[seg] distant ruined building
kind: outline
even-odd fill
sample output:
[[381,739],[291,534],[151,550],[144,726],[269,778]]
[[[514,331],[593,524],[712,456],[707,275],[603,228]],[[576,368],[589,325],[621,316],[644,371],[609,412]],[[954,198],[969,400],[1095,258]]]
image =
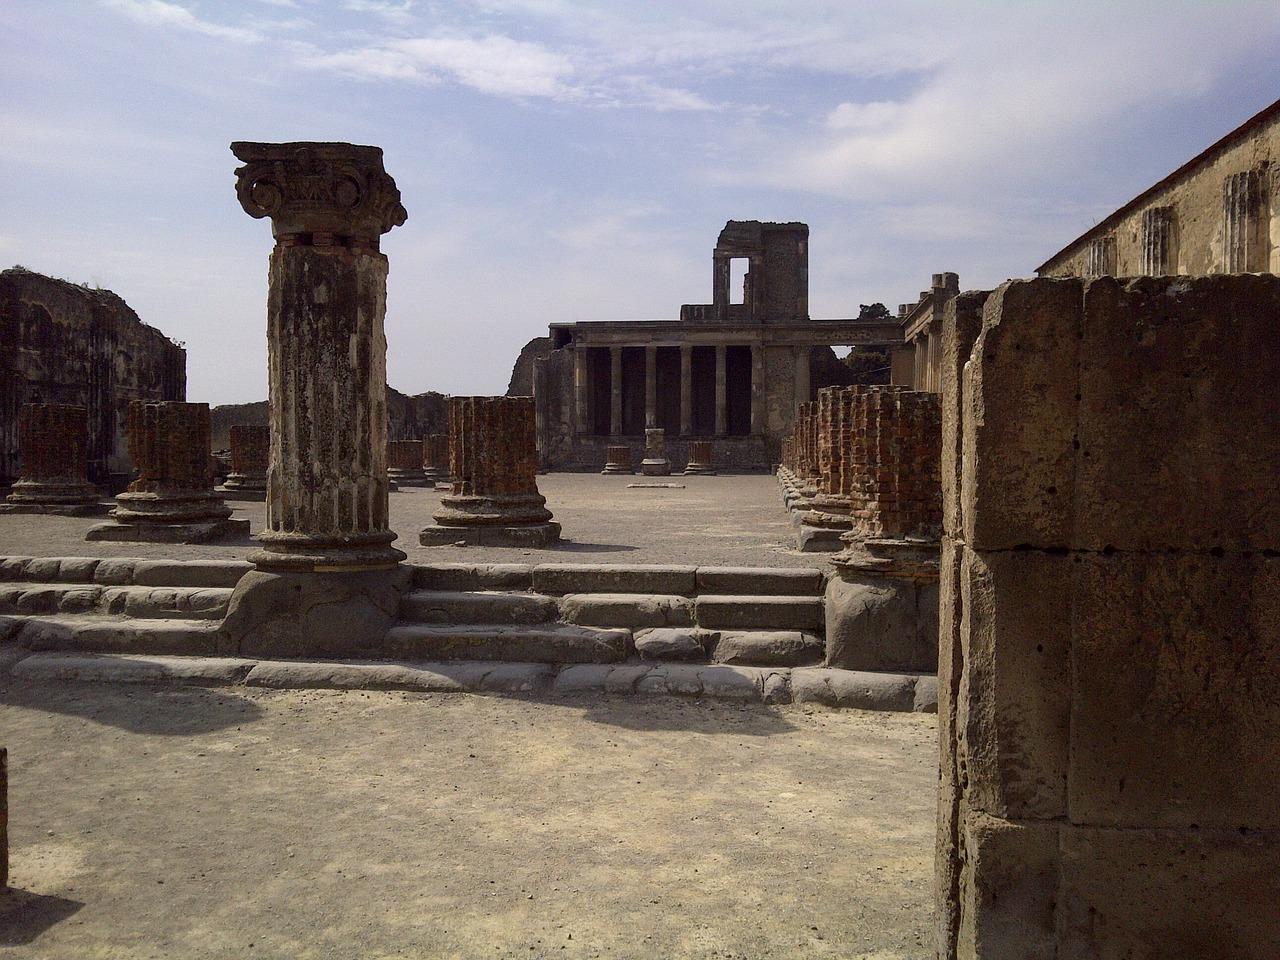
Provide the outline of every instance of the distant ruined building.
[[96,483],[107,484],[111,475],[127,475],[131,469],[124,433],[128,403],[134,400],[184,400],[186,391],[186,351],[155,328],[143,323],[125,301],[111,291],[89,288],[16,267],[0,272],[0,479],[9,483],[19,475],[18,411],[25,402],[69,403],[87,408],[89,476]]
[[[682,305],[678,319],[551,323],[549,335],[528,343],[517,360],[508,393],[535,396],[539,450],[543,469],[601,469],[610,445],[631,445],[636,463],[642,458],[645,428],[664,429],[667,455],[677,467],[687,462],[692,439],[710,441],[715,463],[730,469],[766,469],[778,459],[782,439],[792,430],[797,404],[811,400],[820,387],[856,382],[858,373],[837,359],[832,346],[885,347],[901,344],[900,326],[893,318],[816,320],[808,316],[808,225],[729,220],[720,234],[713,252],[712,303]],[[731,289],[732,262],[746,261],[741,291]]]

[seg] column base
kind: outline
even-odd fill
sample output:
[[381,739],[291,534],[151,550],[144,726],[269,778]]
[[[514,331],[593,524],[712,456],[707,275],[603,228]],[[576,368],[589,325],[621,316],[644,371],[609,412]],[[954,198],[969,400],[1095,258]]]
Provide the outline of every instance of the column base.
[[39,502],[34,501],[0,502],[0,514],[36,514],[73,517],[102,516],[107,514],[111,508],[111,504],[102,502],[82,503],[61,503],[57,502],[47,503]]
[[438,546],[462,544],[474,546],[545,547],[560,541],[561,528],[559,522],[552,521],[543,523],[520,525],[492,525],[452,526],[437,524],[426,527],[420,532],[419,541],[423,546]]
[[115,521],[95,525],[86,532],[85,539],[91,541],[197,544],[232,538],[247,537],[250,529],[250,521],[246,519],[224,519],[197,522]]
[[405,553],[390,545],[396,538],[395,532],[385,531],[345,536],[322,536],[265,531],[257,537],[262,547],[247,557],[261,571],[296,573],[347,573],[389,570],[407,558]]
[[434,486],[434,480],[429,480],[425,472],[421,470],[410,470],[395,468],[388,470],[388,479],[401,487],[417,487]]
[[641,462],[641,473],[646,476],[667,476],[671,474],[670,461],[665,459],[646,459]]
[[[64,515],[91,515],[102,511],[102,495],[96,487],[86,482],[74,481],[67,482],[19,480],[12,486],[10,494],[0,504],[21,507],[28,505],[44,507],[90,508],[90,513],[70,513]],[[44,510],[26,511],[18,509],[4,512],[53,512]]]
[[111,515],[121,524],[132,523],[168,525],[177,524],[206,524],[229,518],[233,510],[226,506],[220,496],[212,488],[205,490],[165,490],[154,492],[136,492],[126,491],[115,498],[116,506]]
[[601,475],[634,475],[635,470],[631,467],[618,464],[609,463],[601,471]]
[[686,476],[695,475],[704,475],[713,476],[718,474],[715,468],[707,464],[702,464],[688,463],[682,474]]
[[820,527],[801,523],[797,529],[796,538],[796,548],[799,552],[810,553],[837,553],[845,548],[846,544],[841,540],[841,535],[848,530],[840,528]]

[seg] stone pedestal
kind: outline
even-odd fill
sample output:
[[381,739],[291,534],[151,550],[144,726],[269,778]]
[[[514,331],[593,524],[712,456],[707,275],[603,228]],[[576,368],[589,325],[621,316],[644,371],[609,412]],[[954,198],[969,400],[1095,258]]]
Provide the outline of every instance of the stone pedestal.
[[266,498],[268,469],[270,450],[270,429],[268,425],[235,424],[230,427],[230,468],[221,492],[226,499],[263,502]]
[[423,444],[421,440],[393,440],[388,442],[388,476],[390,481],[401,487],[416,487],[433,485],[435,481],[429,481],[423,469]]
[[162,402],[132,402],[128,409],[126,428],[131,458],[138,476],[115,500],[114,522],[96,525],[86,533],[86,540],[128,541],[174,543],[196,543],[249,534],[249,520],[230,519],[232,511],[213,488],[209,405],[166,400]]
[[426,546],[458,543],[541,547],[558,540],[560,531],[536,486],[537,459],[534,402],[532,397],[454,397],[449,399],[450,423],[450,460],[453,479],[451,492],[442,497],[440,509],[432,516],[437,523],[422,530],[419,541]]
[[626,445],[608,445],[607,450],[607,462],[602,470],[602,474],[618,474],[633,475],[634,471],[631,448]]
[[425,477],[433,484],[448,482],[450,476],[448,435],[444,434],[431,434],[423,439],[423,469]]
[[22,474],[0,507],[0,513],[36,513],[82,516],[106,513],[100,493],[87,479],[87,411],[84,407],[60,404],[25,404],[19,412],[19,445],[22,461]]
[[689,458],[684,471],[684,475],[712,475],[716,474],[712,459],[712,442],[707,440],[695,440],[689,442]]
[[270,409],[272,442],[266,527],[260,536],[261,548],[249,557],[261,570],[343,572],[393,568],[405,555],[391,545],[396,536],[388,527],[387,429],[384,322],[387,260],[379,251],[379,236],[407,219],[393,179],[384,172],[380,148],[340,143],[236,143],[231,148],[245,165],[237,169],[237,196],[244,210],[255,218],[270,217],[276,243],[269,260],[268,332]]
[[665,431],[661,428],[650,428],[645,430],[646,444],[646,450],[645,457],[641,464],[641,471],[644,476],[666,476],[671,474],[670,463],[665,454]]
[[939,545],[938,541],[872,539],[849,543],[849,548],[832,559],[835,575],[828,582],[826,592],[826,666],[863,671],[936,671],[938,667],[939,619]]

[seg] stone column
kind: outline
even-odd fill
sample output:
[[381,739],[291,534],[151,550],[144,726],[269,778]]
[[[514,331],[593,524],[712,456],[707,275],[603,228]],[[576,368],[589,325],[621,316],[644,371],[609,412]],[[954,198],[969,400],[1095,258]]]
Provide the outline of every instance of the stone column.
[[237,169],[237,196],[246,212],[255,218],[270,217],[276,244],[270,256],[268,310],[269,387],[272,443],[266,528],[259,537],[262,547],[249,557],[261,569],[300,571],[352,571],[393,568],[405,555],[391,546],[396,535],[388,529],[387,430],[384,317],[388,261],[379,251],[379,236],[407,220],[394,180],[384,172],[381,148],[340,143],[236,143],[231,148],[245,165]]
[[388,478],[400,486],[424,486],[429,483],[422,466],[424,457],[422,440],[410,439],[408,440],[392,440],[388,442]]
[[423,458],[424,476],[432,484],[449,479],[449,465],[448,436],[444,434],[431,434],[423,439]]
[[610,349],[611,369],[611,406],[610,429],[611,436],[617,437],[623,433],[623,386],[622,347],[613,345]]
[[726,367],[726,344],[717,344],[715,348],[716,368],[715,395],[715,436],[722,437],[727,436],[727,390]]
[[764,349],[762,344],[752,344],[751,349],[752,366],[751,371],[751,433],[758,436],[766,433],[766,424],[764,356]]
[[41,513],[83,516],[105,512],[99,492],[87,479],[88,413],[85,407],[61,404],[25,404],[20,408],[18,420],[18,437],[22,463],[21,475],[0,507],[0,513]]
[[646,429],[655,428],[657,424],[657,388],[656,361],[657,347],[653,345],[646,345],[645,350],[646,373],[645,392],[645,423]]
[[689,456],[684,475],[712,475],[716,473],[712,460],[712,442],[708,440],[690,440],[689,445]]
[[86,533],[87,540],[181,543],[197,543],[249,533],[249,521],[228,519],[232,512],[213,488],[210,417],[208,404],[175,401],[153,402],[132,402],[128,409],[126,428],[129,450],[137,477],[116,499],[112,523],[97,524]]
[[692,345],[680,345],[681,370],[680,417],[680,436],[690,436],[693,431],[692,376]]
[[231,468],[221,492],[232,499],[262,501],[266,496],[270,449],[270,429],[268,425],[246,424],[233,424],[229,430]]
[[811,402],[811,395],[810,347],[806,346],[796,347],[794,365],[794,395],[796,404]]
[[528,397],[453,397],[449,399],[450,421],[450,470],[453,480],[451,492],[442,498],[440,509],[433,515],[437,525],[426,527],[419,536],[423,545],[444,545],[464,541],[471,544],[542,547],[559,539],[560,525],[553,521],[536,484],[537,458],[533,400]]
[[594,425],[590,417],[590,390],[587,348],[580,341],[574,344],[574,380],[576,429],[577,435],[588,435],[594,433]]

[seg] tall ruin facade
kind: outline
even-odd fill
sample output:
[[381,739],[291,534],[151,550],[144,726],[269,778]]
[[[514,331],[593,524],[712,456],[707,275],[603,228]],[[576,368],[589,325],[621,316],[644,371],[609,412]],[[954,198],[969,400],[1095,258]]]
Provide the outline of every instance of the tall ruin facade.
[[92,289],[15,267],[0,272],[0,481],[12,481],[22,474],[19,438],[19,410],[26,403],[57,403],[85,407],[88,416],[87,455],[89,480],[104,486],[113,475],[126,478],[132,468],[124,429],[131,401],[185,400],[186,388],[186,353],[184,348],[141,320],[120,297],[108,290]]
[[1097,224],[1036,268],[1039,276],[1058,277],[1204,275],[1265,272],[1280,273],[1280,104],[1278,100]]
[[[512,391],[532,391],[536,404],[539,454],[544,469],[602,469],[610,446],[628,444],[640,461],[647,429],[665,430],[666,454],[678,470],[688,463],[690,441],[710,441],[714,462],[728,469],[766,469],[778,460],[782,439],[791,432],[797,404],[812,400],[818,387],[850,381],[830,347],[901,344],[901,327],[891,320],[813,320],[808,309],[808,226],[802,223],[727,222],[712,253],[712,303],[682,305],[678,320],[552,323],[549,337],[536,339],[523,350],[512,380]],[[731,283],[735,260],[745,267],[740,291]]]

